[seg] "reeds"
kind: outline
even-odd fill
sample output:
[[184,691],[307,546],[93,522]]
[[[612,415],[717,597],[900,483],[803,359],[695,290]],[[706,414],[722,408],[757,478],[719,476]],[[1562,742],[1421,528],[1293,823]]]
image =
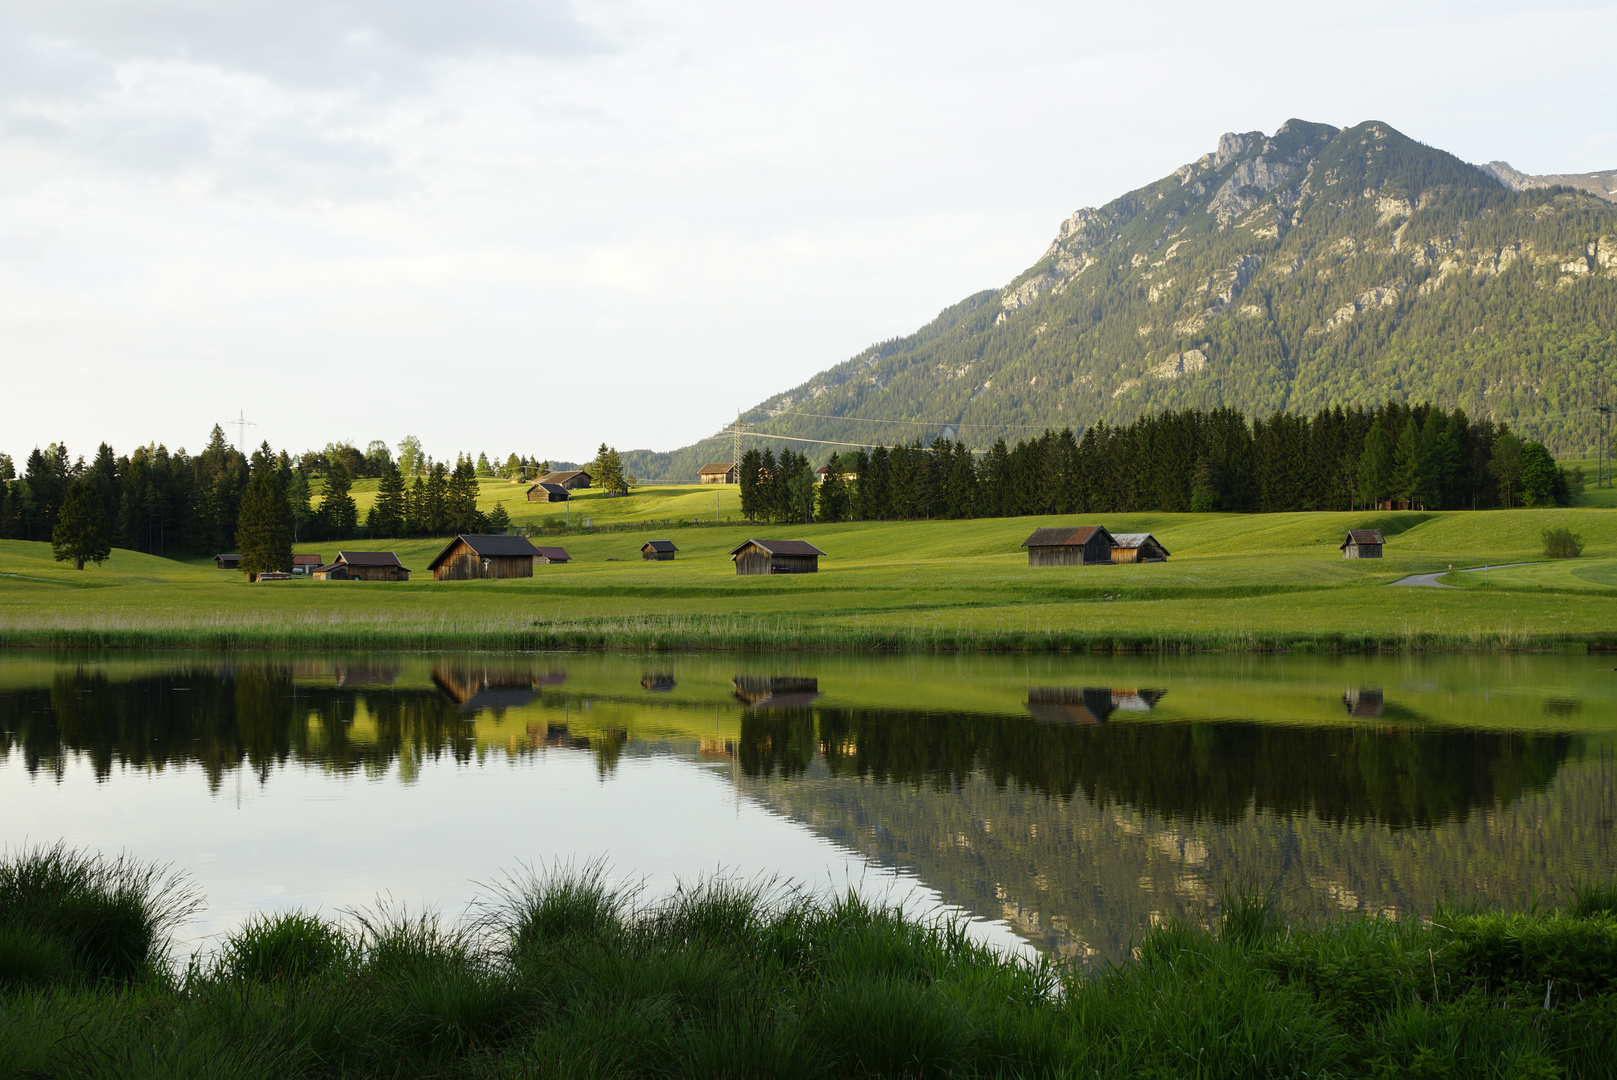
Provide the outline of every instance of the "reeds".
[[[924,921],[853,894],[818,897],[774,882],[708,878],[648,904],[639,889],[613,887],[600,863],[517,874],[498,884],[472,918],[459,923],[386,904],[333,919],[293,912],[251,920],[208,962],[179,971],[147,963],[132,983],[85,977],[82,970],[38,971],[0,986],[0,1077],[604,1076],[653,1077],[1092,1076],[1320,1077],[1435,1075],[1462,1077],[1617,1075],[1617,889],[1585,887],[1565,911],[1439,910],[1431,920],[1347,918],[1315,926],[1289,924],[1266,896],[1227,892],[1213,930],[1174,922],[1147,932],[1133,962],[1090,974],[1006,956],[973,941],[959,920]],[[8,857],[0,868],[9,896],[42,897],[6,907],[9,932],[58,933],[58,895],[123,895],[171,878],[57,848]],[[157,940],[176,909],[148,904],[148,940]]]

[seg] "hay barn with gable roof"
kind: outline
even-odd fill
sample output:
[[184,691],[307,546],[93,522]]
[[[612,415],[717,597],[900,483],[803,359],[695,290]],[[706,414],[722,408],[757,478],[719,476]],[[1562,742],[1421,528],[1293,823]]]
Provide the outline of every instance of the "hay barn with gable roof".
[[673,561],[678,549],[671,541],[663,540],[652,540],[644,544],[641,549],[643,560],[648,561]]
[[1113,535],[1112,562],[1117,563],[1130,563],[1165,562],[1169,556],[1167,549],[1149,533],[1126,533]]
[[527,489],[526,495],[529,502],[551,503],[568,501],[569,497],[568,489],[558,484],[541,481],[535,483]]
[[736,575],[816,573],[818,559],[824,552],[805,541],[795,540],[766,540],[750,539],[729,553],[736,566]]
[[428,566],[436,580],[500,579],[533,576],[534,561],[540,554],[526,537],[514,535],[463,535],[456,536]]
[[699,482],[703,484],[733,484],[738,482],[737,464],[733,462],[706,463],[699,472]]
[[1028,566],[1063,566],[1109,564],[1113,562],[1114,537],[1102,526],[1082,526],[1078,527],[1049,527],[1037,529],[1022,545],[1028,549]]
[[1379,559],[1383,557],[1384,537],[1382,531],[1375,529],[1354,529],[1348,531],[1347,536],[1340,548],[1343,552],[1343,557],[1349,559]]
[[395,552],[384,552],[339,551],[333,562],[309,571],[314,580],[398,581],[408,581],[410,571],[403,567]]

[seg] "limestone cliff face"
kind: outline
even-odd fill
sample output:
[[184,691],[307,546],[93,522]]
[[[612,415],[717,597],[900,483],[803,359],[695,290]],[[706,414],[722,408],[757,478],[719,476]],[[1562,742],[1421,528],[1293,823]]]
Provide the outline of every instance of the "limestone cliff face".
[[1617,382],[1617,172],[1530,178],[1499,162],[1477,167],[1372,120],[1347,129],[1292,119],[1273,132],[1226,133],[1209,154],[1103,206],[1082,208],[1062,221],[1040,259],[1005,286],[968,297],[913,334],[879,344],[756,407],[746,418],[781,436],[859,443],[931,437],[948,428],[976,447],[1044,425],[1077,427],[1167,408],[1231,406],[1252,414],[1370,404],[1392,398],[1430,401],[1534,428],[1532,433],[1561,449],[1579,449],[1573,421],[1536,418],[1568,414],[1597,371]]

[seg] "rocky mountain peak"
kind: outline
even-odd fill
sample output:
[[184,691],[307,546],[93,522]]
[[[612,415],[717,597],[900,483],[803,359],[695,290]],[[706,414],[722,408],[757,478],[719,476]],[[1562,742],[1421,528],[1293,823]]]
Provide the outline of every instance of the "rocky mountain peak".
[[1588,192],[1608,201],[1617,202],[1617,170],[1612,170],[1579,174],[1558,174],[1530,175],[1517,170],[1507,162],[1496,160],[1479,167],[1512,189],[1518,191],[1559,186],[1568,187]]

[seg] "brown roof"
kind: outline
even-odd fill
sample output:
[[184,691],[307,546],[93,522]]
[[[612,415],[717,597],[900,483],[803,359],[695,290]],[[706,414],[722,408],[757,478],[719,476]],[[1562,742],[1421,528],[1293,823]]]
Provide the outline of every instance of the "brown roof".
[[1381,531],[1376,529],[1353,529],[1348,531],[1346,540],[1338,547],[1345,548],[1348,544],[1363,545],[1384,545],[1385,541]]
[[755,545],[773,555],[802,556],[819,556],[827,554],[805,541],[795,540],[766,540],[750,539],[729,553],[733,558],[750,545]]
[[394,552],[378,552],[338,551],[334,564],[345,564],[351,566],[390,567],[397,566],[402,568],[400,561]]
[[1108,546],[1113,546],[1113,539],[1110,533],[1101,526],[1082,526],[1080,527],[1051,527],[1039,528],[1020,546],[1029,547],[1062,546],[1083,546],[1099,533],[1103,535]]
[[709,475],[725,473],[736,467],[734,462],[717,462],[705,464],[699,471],[699,475]]
[[483,557],[511,557],[532,556],[538,553],[526,537],[513,535],[481,535],[463,534],[452,539],[446,547],[429,565],[428,571],[436,569],[459,543],[465,542],[476,555]]
[[570,561],[570,556],[562,547],[546,547],[534,546],[534,552],[552,562],[563,562]]
[[313,565],[317,566],[323,563],[322,557],[317,554],[294,554],[291,559],[292,565]]
[[593,481],[593,477],[584,470],[569,470],[565,471],[556,471],[548,473],[544,476],[539,478],[539,482],[544,483],[562,484],[571,479],[579,476],[583,476]]

